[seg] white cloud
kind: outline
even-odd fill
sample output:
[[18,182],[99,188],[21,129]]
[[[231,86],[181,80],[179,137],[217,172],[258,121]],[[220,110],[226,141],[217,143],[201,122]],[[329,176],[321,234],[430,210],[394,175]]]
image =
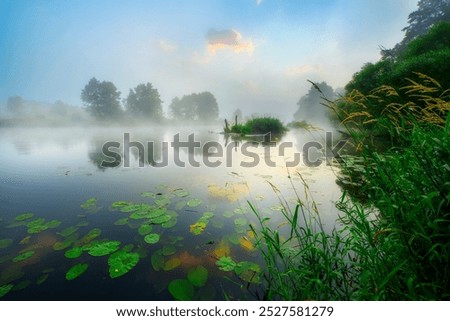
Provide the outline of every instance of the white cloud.
[[232,29],[218,30],[214,29],[210,29],[206,34],[207,44],[207,49],[209,53],[214,54],[219,50],[223,50],[227,49],[231,50],[236,53],[246,52],[250,54],[254,52],[255,47],[252,40],[243,40],[242,35],[237,31]]

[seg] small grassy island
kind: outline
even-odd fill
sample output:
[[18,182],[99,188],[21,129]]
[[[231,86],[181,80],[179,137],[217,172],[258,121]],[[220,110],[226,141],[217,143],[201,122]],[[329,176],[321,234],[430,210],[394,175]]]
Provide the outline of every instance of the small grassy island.
[[227,120],[225,120],[225,124],[224,131],[227,134],[237,134],[241,136],[270,133],[275,136],[280,136],[284,134],[288,130],[279,119],[272,117],[259,117],[248,120],[243,124],[239,124],[236,120],[235,124],[230,127]]

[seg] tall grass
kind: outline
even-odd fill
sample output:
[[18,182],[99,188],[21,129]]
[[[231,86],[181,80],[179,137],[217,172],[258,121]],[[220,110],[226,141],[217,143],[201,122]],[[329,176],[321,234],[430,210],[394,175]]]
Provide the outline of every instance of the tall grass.
[[[348,176],[358,176],[359,190],[365,197],[363,203],[345,192],[337,204],[341,212],[340,223],[332,233],[327,233],[321,228],[320,216],[304,182],[304,195],[297,198],[297,204],[290,206],[276,190],[283,207],[283,214],[290,227],[288,235],[283,235],[252,207],[259,220],[259,226],[253,228],[267,265],[265,276],[266,299],[304,300],[450,300],[450,124],[448,92],[430,78],[419,74],[423,83],[413,82],[397,95],[404,101],[393,102],[392,97],[396,94],[388,87],[380,88],[368,96],[352,94],[346,97],[347,102],[359,107],[346,115],[344,122],[360,157],[364,160],[364,171],[355,172],[344,160],[343,167]],[[382,116],[372,117],[365,105],[377,102],[383,110]],[[385,148],[381,150],[372,142],[379,133],[385,134]],[[381,104],[389,100],[387,107]],[[340,103],[333,103],[332,109]]]

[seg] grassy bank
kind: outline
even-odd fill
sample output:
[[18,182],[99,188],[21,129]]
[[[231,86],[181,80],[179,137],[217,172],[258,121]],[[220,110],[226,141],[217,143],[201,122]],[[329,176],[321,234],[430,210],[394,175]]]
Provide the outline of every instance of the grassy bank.
[[[344,121],[358,156],[363,159],[363,167],[356,170],[352,162],[344,162],[342,166],[347,180],[353,180],[360,194],[365,195],[363,203],[356,195],[344,194],[337,204],[342,213],[340,223],[332,233],[326,233],[321,229],[320,215],[306,185],[296,204],[291,207],[278,192],[285,218],[290,227],[288,235],[280,235],[277,227],[271,226],[270,221],[253,208],[259,220],[259,226],[252,227],[257,237],[257,246],[263,254],[267,267],[264,274],[266,299],[299,300],[450,300],[450,119],[449,115],[450,105],[449,91],[443,90],[439,84],[423,76],[420,83],[413,83],[398,92],[388,87],[379,88],[367,96],[359,94],[345,96],[346,103],[358,104],[362,110],[347,114]],[[365,104],[376,104],[384,111],[376,117],[365,111]],[[384,136],[384,147],[381,152],[372,142],[381,131]],[[331,108],[339,108],[341,101],[329,104]],[[395,97],[401,98],[402,102],[395,102]],[[383,105],[383,101],[389,101],[389,105]]]

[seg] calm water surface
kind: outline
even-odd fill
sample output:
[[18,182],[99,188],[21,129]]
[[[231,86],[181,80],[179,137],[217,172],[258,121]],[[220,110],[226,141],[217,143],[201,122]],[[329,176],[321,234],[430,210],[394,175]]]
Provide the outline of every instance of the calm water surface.
[[[276,225],[283,222],[279,200],[269,182],[278,188],[289,203],[295,206],[296,193],[303,197],[304,189],[297,172],[305,179],[318,206],[325,229],[333,229],[337,215],[334,203],[342,194],[335,182],[334,168],[330,166],[307,167],[301,162],[298,166],[287,168],[285,162],[293,160],[294,154],[300,152],[305,143],[314,139],[322,141],[323,132],[290,131],[280,142],[293,142],[293,147],[286,150],[284,156],[280,156],[275,146],[271,148],[271,160],[277,163],[275,167],[265,165],[265,147],[256,144],[249,149],[253,156],[243,155],[240,144],[233,143],[217,132],[217,127],[186,128],[151,127],[135,129],[103,128],[0,129],[1,166],[0,171],[0,256],[0,286],[13,285],[13,289],[1,299],[12,300],[173,300],[168,285],[175,279],[187,280],[189,273],[200,266],[207,270],[206,283],[193,287],[190,298],[199,300],[254,299],[262,292],[255,278],[247,287],[248,276],[219,270],[215,263],[221,256],[229,256],[236,262],[248,261],[263,266],[259,252],[253,248],[254,237],[249,231],[248,224],[256,224],[256,218],[247,205],[248,200]],[[107,169],[99,164],[106,158],[102,155],[102,145],[109,140],[123,143],[124,132],[130,133],[130,140],[145,143],[150,141],[154,143],[153,153],[145,148],[145,156],[159,162],[164,154],[161,150],[161,142],[172,142],[178,132],[181,141],[186,141],[191,133],[204,144],[209,141],[219,143],[230,154],[209,159],[223,164],[212,169],[203,163],[204,154],[199,147],[190,154],[186,148],[181,148],[179,158],[187,164],[185,168],[174,165],[174,150],[168,145],[168,167],[156,168],[145,161],[144,168],[139,167],[137,148],[131,149],[129,169],[122,165]],[[110,278],[108,256],[91,256],[88,246],[103,241],[119,241],[122,249],[139,255],[139,262],[127,273],[120,277]],[[130,219],[131,212],[125,212],[111,206],[116,200],[162,208],[171,219],[165,224],[151,224],[151,219]],[[75,280],[66,280],[66,272],[78,263],[87,264],[88,269]],[[66,258],[66,250],[85,246],[83,253],[78,258]],[[161,236],[157,244],[148,244],[144,239],[149,232]],[[240,162],[251,163],[256,155],[261,159],[258,166],[246,168]],[[94,239],[85,238],[92,229],[102,232]],[[46,228],[30,230],[33,225],[43,224],[43,218],[49,224]],[[16,217],[24,213],[34,213],[33,217],[21,220]],[[188,164],[189,157],[200,163],[198,168]],[[151,232],[139,228],[144,224],[151,225]],[[30,257],[24,259],[19,256],[28,252]],[[91,203],[81,207],[86,201],[94,198]]]

